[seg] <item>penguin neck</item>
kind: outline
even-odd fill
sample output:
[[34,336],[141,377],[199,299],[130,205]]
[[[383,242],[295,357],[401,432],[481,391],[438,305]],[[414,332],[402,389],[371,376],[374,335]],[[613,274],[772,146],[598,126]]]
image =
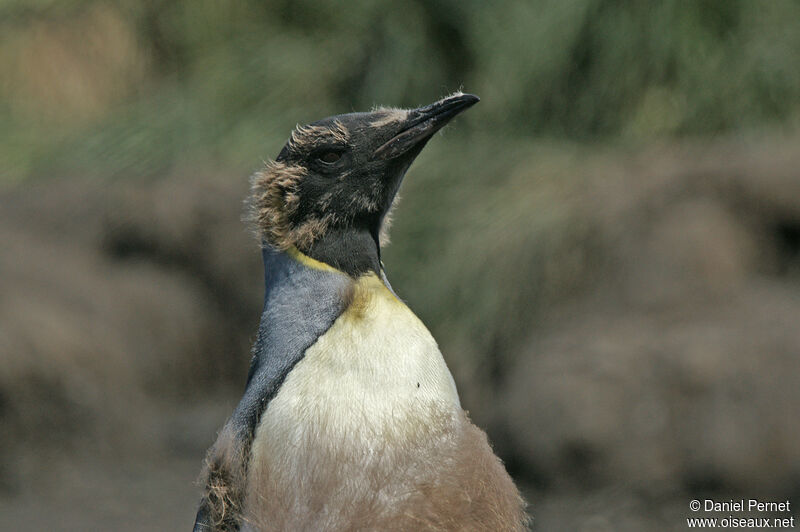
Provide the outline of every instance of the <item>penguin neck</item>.
[[366,229],[352,228],[334,229],[327,232],[307,248],[301,251],[309,257],[326,264],[352,277],[357,278],[369,272],[374,272],[380,277],[381,273],[380,248],[378,242],[378,234]]

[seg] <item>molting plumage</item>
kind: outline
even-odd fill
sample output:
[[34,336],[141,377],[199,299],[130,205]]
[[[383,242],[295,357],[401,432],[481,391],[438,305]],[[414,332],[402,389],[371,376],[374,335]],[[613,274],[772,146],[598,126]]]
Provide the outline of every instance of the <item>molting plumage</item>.
[[454,381],[431,333],[391,289],[380,261],[381,236],[405,172],[432,135],[457,114],[478,101],[476,97],[459,93],[414,110],[380,108],[368,113],[352,113],[297,127],[276,159],[253,177],[249,214],[262,240],[265,269],[264,307],[244,395],[208,455],[204,474],[205,491],[194,530],[523,530],[526,522],[523,500],[480,429],[474,426],[461,408]]

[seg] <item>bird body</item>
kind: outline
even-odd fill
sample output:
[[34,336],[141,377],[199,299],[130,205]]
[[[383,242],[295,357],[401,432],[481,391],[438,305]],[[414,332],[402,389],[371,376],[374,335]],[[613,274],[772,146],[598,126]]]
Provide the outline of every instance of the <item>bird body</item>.
[[[437,128],[429,127],[446,98],[434,112],[415,117],[410,112],[396,110],[350,115],[299,128],[276,162],[254,180],[256,218],[262,231],[266,289],[264,307],[245,393],[208,455],[205,473],[206,489],[194,530],[523,530],[525,521],[522,500],[500,461],[494,455],[483,432],[473,425],[461,408],[455,384],[431,332],[393,292],[380,261],[380,232],[401,178],[417,153]],[[458,94],[459,110],[475,102]],[[345,158],[349,164],[334,171],[327,167]],[[372,164],[371,172],[359,174],[358,168]]]

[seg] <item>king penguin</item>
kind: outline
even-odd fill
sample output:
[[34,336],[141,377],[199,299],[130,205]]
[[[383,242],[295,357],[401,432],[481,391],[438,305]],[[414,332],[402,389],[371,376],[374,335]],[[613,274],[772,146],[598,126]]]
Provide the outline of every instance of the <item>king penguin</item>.
[[204,491],[194,526],[194,531],[474,531],[525,531],[527,519],[522,498],[500,460],[494,454],[483,431],[474,425],[461,407],[454,381],[431,333],[393,291],[384,272],[380,251],[388,214],[407,169],[432,136],[451,119],[480,100],[476,96],[458,93],[414,110],[380,108],[370,112],[338,115],[296,128],[276,159],[253,176],[249,211],[261,239],[265,274],[264,305],[243,397],[208,452],[202,477]]

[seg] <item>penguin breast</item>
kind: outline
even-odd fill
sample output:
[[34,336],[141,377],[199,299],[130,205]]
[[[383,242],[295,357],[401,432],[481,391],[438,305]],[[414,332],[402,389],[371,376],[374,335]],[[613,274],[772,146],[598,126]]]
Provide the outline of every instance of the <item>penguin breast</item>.
[[327,331],[309,349],[287,376],[279,391],[268,405],[256,430],[251,456],[251,469],[268,470],[272,481],[285,474],[287,481],[312,460],[318,469],[325,469],[324,456],[346,450],[355,456],[391,452],[391,448],[419,438],[421,432],[461,413],[456,387],[435,340],[421,321],[373,274],[356,280],[351,303]]
[[413,312],[390,291],[376,275],[367,275],[356,281],[351,303],[325,334],[314,343],[287,376],[278,393],[269,404],[263,415],[257,432],[268,431],[275,436],[282,434],[290,441],[297,436],[291,433],[305,428],[305,423],[332,428],[339,427],[343,433],[351,433],[357,426],[379,431],[384,424],[392,424],[395,431],[398,418],[408,418],[412,423],[423,422],[430,411],[443,409],[461,410],[455,384],[434,338]]

